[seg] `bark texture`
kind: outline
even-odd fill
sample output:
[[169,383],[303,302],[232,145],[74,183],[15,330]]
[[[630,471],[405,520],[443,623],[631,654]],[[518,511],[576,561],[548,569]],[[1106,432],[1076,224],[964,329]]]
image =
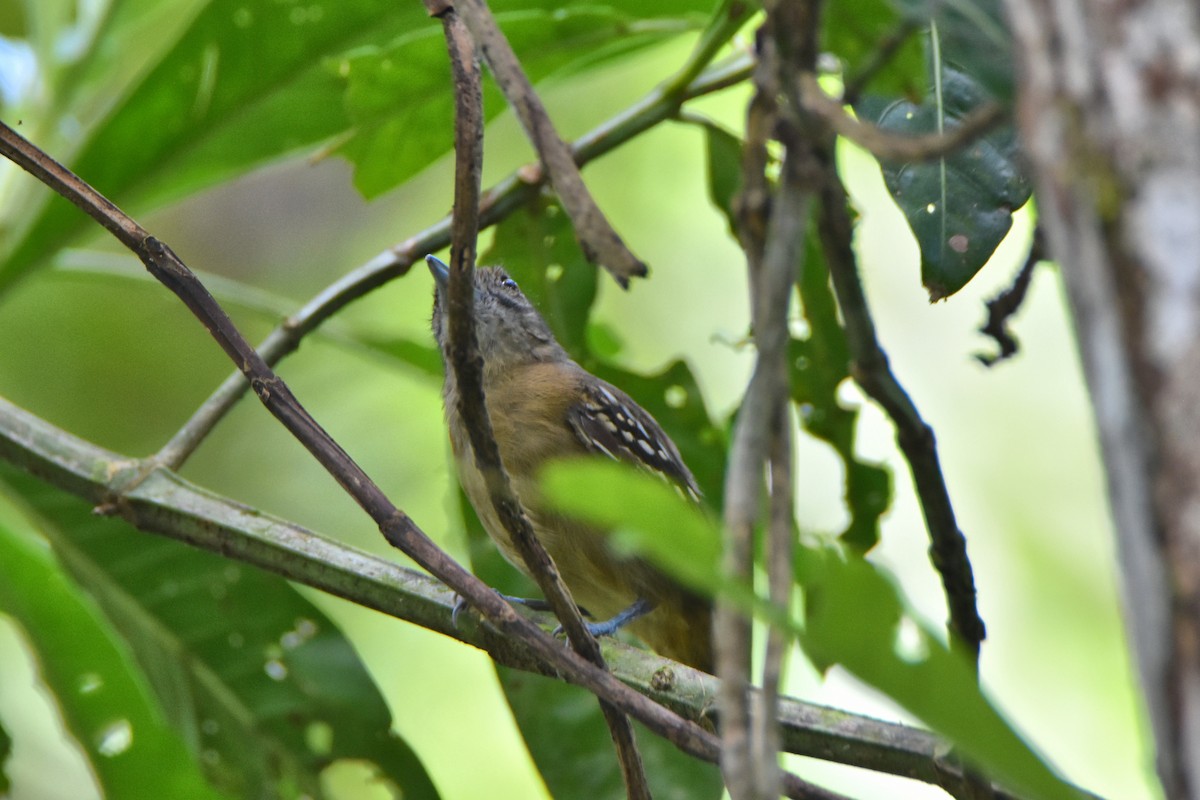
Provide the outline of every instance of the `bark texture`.
[[1200,18],[1196,0],[1005,0],[1016,45],[1018,123],[1035,178],[1037,203],[1051,255],[1063,268],[1103,449],[1123,575],[1128,624],[1157,746],[1157,767],[1168,798],[1200,798]]

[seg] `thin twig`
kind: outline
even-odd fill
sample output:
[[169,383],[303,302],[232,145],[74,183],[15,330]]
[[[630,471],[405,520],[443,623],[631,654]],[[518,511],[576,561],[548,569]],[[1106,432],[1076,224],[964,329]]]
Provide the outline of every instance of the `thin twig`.
[[1022,306],[1034,271],[1038,263],[1046,258],[1044,247],[1044,236],[1040,224],[1035,230],[1027,258],[1010,287],[999,295],[985,303],[988,313],[987,321],[978,331],[995,339],[999,349],[996,354],[976,354],[975,358],[985,366],[990,367],[1015,355],[1019,347],[1018,341],[1008,329],[1007,325],[1009,320]]
[[[382,253],[325,288],[265,338],[257,350],[267,364],[274,366],[298,347],[302,339],[347,305],[393,279],[405,275],[416,260],[450,245],[450,215],[436,224]],[[716,92],[745,80],[753,68],[753,59],[746,54],[711,68],[690,84],[682,97],[659,88],[637,103],[580,138],[572,148],[574,160],[581,166],[607,153],[660,122],[673,117],[684,101]],[[250,387],[240,371],[234,371],[154,457],[162,465],[177,470]],[[535,197],[545,181],[539,169],[520,168],[485,193],[479,224],[483,228],[497,223]]]
[[987,133],[1008,116],[1008,110],[998,102],[990,101],[975,108],[953,127],[945,131],[916,136],[900,135],[861,121],[849,115],[843,108],[843,102],[828,95],[821,87],[815,74],[805,73],[799,76],[800,101],[803,107],[822,118],[837,134],[850,140],[872,153],[878,160],[908,163],[932,160],[944,157],[964,147]]
[[[353,548],[194,485],[149,459],[138,460],[104,449],[64,431],[0,398],[0,460],[34,475],[46,483],[94,505],[109,504],[109,508],[135,528],[169,538],[243,563],[485,650],[498,664],[576,683],[601,696],[605,690],[579,681],[566,667],[573,654],[558,646],[555,660],[544,660],[520,637],[506,636],[490,625],[477,623],[472,615],[454,620],[455,593],[429,575]],[[785,751],[945,786],[957,785],[956,765],[944,763],[945,742],[926,730],[884,721],[783,697],[779,710]],[[603,643],[608,660],[619,680],[687,719],[712,727],[716,678],[612,639]],[[1002,792],[1000,800],[1015,800]]]
[[973,570],[966,551],[966,540],[959,528],[939,461],[934,434],[892,372],[886,355],[876,337],[872,317],[862,288],[852,244],[852,221],[847,210],[847,200],[830,147],[824,155],[825,174],[822,184],[818,227],[834,291],[844,318],[852,361],[851,372],[863,390],[883,408],[897,429],[897,441],[909,465],[931,541],[930,556],[941,577],[949,612],[948,626],[952,644],[963,651],[973,669],[977,672],[980,647],[987,631],[977,609]]
[[604,266],[622,287],[627,287],[630,278],[646,276],[648,270],[645,264],[632,253],[600,209],[583,181],[570,149],[557,133],[541,101],[484,0],[459,0],[458,10],[482,52],[491,71],[521,123],[568,215],[585,256],[590,261]]
[[[741,167],[742,187],[733,202],[738,237],[745,253],[751,288],[751,315],[758,313],[761,298],[766,296],[760,284],[772,198],[766,169],[769,161],[767,145],[776,125],[778,91],[775,61],[775,41],[768,31],[770,15],[756,34],[758,60],[753,79],[755,90],[747,109],[746,134]],[[768,433],[762,424],[772,419],[761,373],[766,367],[760,353],[743,401],[731,445],[724,489],[724,517],[725,539],[721,570],[732,580],[749,581],[753,564],[753,525],[758,511],[763,457]],[[753,798],[756,783],[752,748],[750,688],[752,633],[750,622],[733,604],[717,598],[714,617],[716,671],[722,682],[717,697],[721,717],[722,771],[732,799]]]
[[[521,557],[560,620],[574,650],[599,667],[607,669],[598,644],[584,622],[549,553],[538,540],[501,461],[484,398],[482,363],[477,346],[474,322],[474,264],[476,257],[483,150],[484,120],[479,68],[471,35],[453,8],[440,12],[450,57],[455,89],[455,183],[451,230],[450,280],[447,290],[451,360],[458,392],[458,408],[470,437],[475,462],[487,484],[491,503]],[[651,795],[630,719],[610,703],[600,699],[601,708],[615,746],[629,800],[650,800]]]

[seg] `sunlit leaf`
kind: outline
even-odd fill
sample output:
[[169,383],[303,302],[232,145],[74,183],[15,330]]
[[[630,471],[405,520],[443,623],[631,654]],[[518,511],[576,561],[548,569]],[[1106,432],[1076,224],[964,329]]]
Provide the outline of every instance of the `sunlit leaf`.
[[906,613],[895,585],[869,562],[855,556],[846,557],[833,551],[801,550],[797,562],[797,576],[805,592],[806,626],[800,637],[801,645],[816,665],[826,667],[837,663],[869,685],[875,687],[957,746],[983,772],[1024,797],[1040,800],[1067,800],[1079,797],[1009,724],[979,688],[976,677],[960,654],[952,652],[923,624]]
[[[135,213],[236,175],[256,165],[321,142],[347,129],[349,123],[342,109],[343,84],[322,62],[359,44],[385,42],[402,31],[437,26],[419,4],[396,4],[378,0],[321,0],[300,5],[269,0],[210,0],[137,84],[129,88],[110,86],[108,114],[91,129],[80,129],[77,152],[60,153],[82,177],[119,204]],[[58,197],[42,208],[38,195],[8,198],[3,213],[17,230],[36,213],[32,228],[7,243],[13,248],[0,268],[0,287],[11,283],[89,224],[85,215]],[[101,42],[89,56],[96,60],[107,54],[107,44]]]
[[[48,547],[31,529],[20,530],[0,520],[0,561],[4,566],[4,579],[0,581],[0,610],[16,621],[36,658],[39,675],[52,692],[68,728],[86,756],[106,797],[135,798],[189,797],[199,800],[221,796],[206,783],[195,757],[175,730],[167,725],[162,707],[150,692],[136,664],[132,662],[117,633],[89,599],[63,574]],[[12,742],[0,730],[0,793],[6,792],[9,784],[3,769]]]
[[[361,48],[329,63],[332,69],[347,81],[346,105],[353,126],[350,136],[338,146],[338,152],[356,165],[355,184],[364,195],[371,198],[398,184],[429,164],[431,157],[448,150],[452,142],[454,96],[449,80],[449,65],[441,27],[414,30],[382,46]],[[672,11],[657,4],[616,3],[578,6],[527,2],[497,5],[496,18],[531,81],[538,81],[552,74],[576,70],[696,27],[702,21],[682,7]],[[493,82],[487,80],[484,85],[484,117],[492,119],[505,108],[505,99]]]
[[747,613],[795,633],[799,627],[789,615],[755,594],[751,587],[725,577],[720,568],[722,535],[720,523],[663,479],[625,464],[602,458],[588,458],[550,463],[541,473],[541,487],[548,502],[567,515],[591,523],[608,532],[610,545],[618,552],[642,557],[686,586],[702,594],[723,596]]
[[384,700],[351,647],[330,620],[281,578],[166,539],[134,531],[119,520],[94,516],[87,504],[7,467],[0,467],[0,477],[38,513],[42,529],[64,567],[91,595],[133,653],[169,722],[183,737],[214,785],[234,796],[318,795],[320,771],[339,759],[359,759],[374,765],[381,779],[403,789],[405,797],[436,798],[438,794],[413,751],[390,731],[390,715]]

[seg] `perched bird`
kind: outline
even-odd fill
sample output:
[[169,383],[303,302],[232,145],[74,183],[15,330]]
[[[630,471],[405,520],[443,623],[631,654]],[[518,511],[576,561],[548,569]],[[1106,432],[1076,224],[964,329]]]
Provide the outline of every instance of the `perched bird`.
[[[691,592],[643,560],[615,554],[608,545],[604,531],[545,508],[536,479],[542,467],[552,460],[593,457],[618,459],[661,474],[695,498],[699,496],[698,486],[675,446],[653,417],[621,390],[589,373],[569,357],[537,310],[502,268],[488,267],[475,270],[475,326],[482,367],[486,404],[500,456],[537,536],[554,561],[577,603],[600,622],[589,623],[594,634],[603,635],[625,626],[660,654],[711,673],[713,666],[710,600]],[[426,259],[436,283],[432,327],[446,367],[443,396],[452,449],[461,485],[487,532],[510,562],[527,573],[525,566],[493,508],[458,410],[458,391],[450,360],[445,291],[450,277],[447,265],[430,255]]]

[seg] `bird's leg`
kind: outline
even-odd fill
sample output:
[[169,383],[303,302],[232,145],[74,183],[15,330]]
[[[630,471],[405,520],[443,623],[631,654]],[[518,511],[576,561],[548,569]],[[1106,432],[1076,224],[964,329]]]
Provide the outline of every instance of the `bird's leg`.
[[[620,628],[652,611],[656,607],[653,602],[644,598],[638,598],[629,606],[608,620],[585,623],[588,630],[595,637],[614,635]],[[561,624],[553,633],[557,635],[562,632]]]

